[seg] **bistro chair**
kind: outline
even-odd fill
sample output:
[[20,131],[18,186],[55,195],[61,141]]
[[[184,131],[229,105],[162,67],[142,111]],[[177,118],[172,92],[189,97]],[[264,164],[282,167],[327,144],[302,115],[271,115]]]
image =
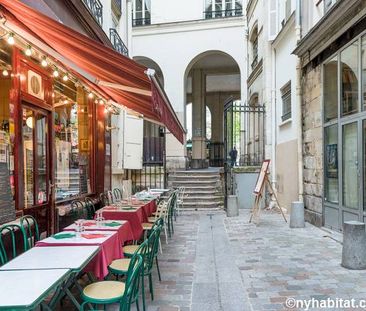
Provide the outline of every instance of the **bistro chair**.
[[96,211],[95,208],[94,201],[93,199],[89,197],[85,197],[84,202],[85,200],[85,207],[87,211],[87,219],[91,220],[94,219],[95,211]]
[[177,212],[175,216],[178,215],[182,214],[181,213],[180,209],[183,207],[184,198],[185,194],[185,186],[184,188],[183,186],[178,188],[177,205]]
[[103,207],[111,204],[110,203],[108,196],[106,192],[101,192],[99,196],[102,208]]
[[33,216],[29,215],[25,215],[20,218],[20,222],[21,232],[23,233],[23,237],[25,242],[25,250],[27,250],[35,246],[36,242],[40,240],[40,237],[38,225],[36,220]]
[[111,204],[115,203],[114,200],[113,194],[112,191],[108,190],[106,193],[106,194],[108,198],[109,203]]
[[[19,247],[17,247],[17,241],[16,232],[20,233],[20,234],[23,239],[23,251],[27,250],[27,245],[23,235],[22,230],[20,226],[16,224],[8,224],[10,225],[5,225],[1,227],[0,228],[0,264],[3,265],[6,263],[11,259],[14,259],[17,255],[17,249],[19,249]],[[11,251],[12,252],[7,252],[5,245],[9,245],[6,243],[7,237],[9,237],[11,244]],[[7,254],[11,253],[11,258]]]
[[143,268],[143,259],[141,255],[137,254],[132,257],[128,268],[126,280],[125,282],[117,281],[104,281],[96,282],[86,286],[83,290],[81,295],[83,302],[81,305],[81,310],[83,311],[86,305],[91,304],[100,305],[104,305],[115,303],[119,303],[120,307],[119,310],[124,311],[130,311],[131,305],[134,301],[136,292],[138,292],[139,281]]
[[113,191],[114,197],[116,202],[120,202],[121,201],[123,197],[122,195],[122,191],[118,188],[114,188]]
[[[149,287],[151,298],[151,300],[154,300],[153,286],[152,275],[152,271],[154,260],[155,258],[156,262],[159,279],[161,281],[160,269],[159,268],[157,256],[158,252],[158,242],[160,237],[161,229],[161,224],[159,223],[152,231],[148,239],[147,238],[148,244],[148,250],[146,256],[144,256],[144,266],[143,277],[148,276],[149,280]],[[126,257],[131,257],[138,251],[139,245],[129,245],[123,247],[123,252]],[[142,286],[143,304],[144,302],[144,282],[142,282]]]
[[74,222],[75,221],[79,219],[83,219],[87,218],[87,212],[86,205],[80,200],[75,200],[71,202],[71,216]]

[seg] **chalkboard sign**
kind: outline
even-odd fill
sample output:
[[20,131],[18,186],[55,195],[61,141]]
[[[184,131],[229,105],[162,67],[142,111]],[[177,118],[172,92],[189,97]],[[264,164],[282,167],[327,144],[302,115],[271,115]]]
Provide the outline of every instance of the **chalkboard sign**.
[[0,165],[0,224],[15,220],[16,216],[15,215],[15,208],[14,204],[13,197],[11,190],[9,171],[7,163],[2,162]]
[[270,160],[264,160],[259,174],[257,180],[254,191],[254,194],[258,195],[261,192],[263,185],[264,184],[266,175],[267,175],[270,162]]

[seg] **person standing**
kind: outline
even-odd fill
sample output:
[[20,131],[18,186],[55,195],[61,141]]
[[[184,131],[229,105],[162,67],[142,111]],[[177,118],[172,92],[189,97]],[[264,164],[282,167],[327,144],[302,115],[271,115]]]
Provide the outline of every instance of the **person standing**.
[[236,164],[237,154],[237,150],[235,146],[234,146],[232,150],[230,151],[229,156],[230,154],[231,163],[231,167],[234,167]]

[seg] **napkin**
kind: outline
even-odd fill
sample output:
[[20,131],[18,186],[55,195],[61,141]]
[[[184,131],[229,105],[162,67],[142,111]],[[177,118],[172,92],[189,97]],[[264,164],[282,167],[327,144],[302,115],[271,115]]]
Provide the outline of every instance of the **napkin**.
[[120,209],[124,210],[136,210],[136,208],[130,207],[124,207]]
[[94,226],[97,224],[94,222],[87,222],[83,223],[84,228],[85,227]]
[[109,223],[104,223],[104,226],[112,227],[121,226],[121,223],[117,222],[111,222]]
[[56,239],[63,239],[75,237],[75,234],[73,233],[61,233],[51,236]]
[[104,237],[108,236],[105,234],[93,234],[89,233],[91,234],[81,234],[82,237],[88,239],[95,239]]

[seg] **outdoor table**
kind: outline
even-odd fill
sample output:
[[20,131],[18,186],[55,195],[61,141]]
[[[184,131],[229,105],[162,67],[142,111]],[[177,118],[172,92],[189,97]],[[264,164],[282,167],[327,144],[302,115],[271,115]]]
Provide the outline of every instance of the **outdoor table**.
[[143,230],[142,225],[141,225],[144,220],[144,213],[142,207],[126,207],[106,206],[98,211],[102,211],[103,218],[106,220],[125,220],[129,222],[131,226],[133,238],[135,240],[139,240],[142,234]]
[[33,310],[41,304],[45,309],[52,310],[41,302],[54,290],[61,286],[65,279],[67,279],[70,273],[70,269],[36,269],[34,270],[0,270],[0,310]]
[[130,204],[125,200],[123,200],[120,202],[111,205],[109,206],[116,207],[126,207],[124,208],[134,207],[132,208],[142,207],[143,213],[143,222],[147,222],[148,217],[150,217],[156,210],[156,200],[140,200],[136,198],[132,198],[132,200]]
[[[119,235],[114,231],[89,231],[81,233],[80,237],[76,236],[58,239],[52,236],[37,242],[36,247],[53,246],[57,246],[61,247],[70,246],[100,246],[100,250],[90,263],[84,269],[85,272],[92,272],[98,279],[102,280],[108,273],[108,267],[111,262],[116,259],[122,258],[123,256]],[[68,234],[74,234],[71,232],[65,231],[57,234],[58,236]]]
[[[100,225],[94,220],[84,220],[83,224],[85,231],[117,231],[122,246],[128,241],[135,240],[133,235],[131,226],[129,222],[125,220],[111,220],[103,221]],[[71,224],[63,229],[63,231],[73,231],[77,228],[76,224]]]
[[18,256],[1,267],[0,268],[0,272],[3,270],[27,270],[62,269],[70,269],[71,271],[69,277],[64,280],[58,290],[54,295],[49,304],[52,308],[57,302],[61,297],[64,292],[79,309],[79,304],[69,289],[74,284],[81,290],[82,290],[77,282],[77,278],[80,272],[87,266],[100,250],[100,246],[87,246],[77,247],[73,246],[55,247],[48,247],[34,247]]

